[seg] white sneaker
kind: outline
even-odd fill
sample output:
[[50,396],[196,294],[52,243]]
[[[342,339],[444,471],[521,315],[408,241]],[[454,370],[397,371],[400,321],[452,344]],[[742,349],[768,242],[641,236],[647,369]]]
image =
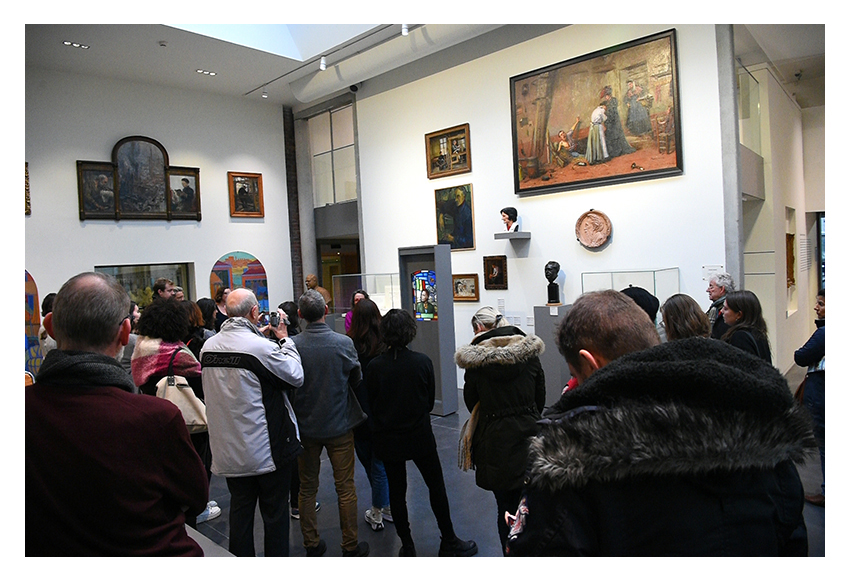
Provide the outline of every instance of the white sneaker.
[[383,520],[385,520],[392,523],[393,519],[390,506],[386,506],[381,509],[382,517],[383,515]]
[[365,518],[366,522],[370,525],[373,531],[382,531],[384,527],[381,510],[377,508],[371,508],[365,512]]
[[208,506],[196,519],[196,525],[216,518],[221,514],[221,508],[217,506]]

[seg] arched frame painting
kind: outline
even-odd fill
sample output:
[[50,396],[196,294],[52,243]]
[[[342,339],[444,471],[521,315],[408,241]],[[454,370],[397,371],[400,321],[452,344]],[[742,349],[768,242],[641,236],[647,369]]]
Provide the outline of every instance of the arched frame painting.
[[214,264],[210,277],[210,297],[214,297],[217,290],[222,287],[231,289],[242,288],[250,289],[257,297],[261,312],[269,312],[269,296],[266,272],[261,262],[251,254],[241,251],[234,251],[224,255]]

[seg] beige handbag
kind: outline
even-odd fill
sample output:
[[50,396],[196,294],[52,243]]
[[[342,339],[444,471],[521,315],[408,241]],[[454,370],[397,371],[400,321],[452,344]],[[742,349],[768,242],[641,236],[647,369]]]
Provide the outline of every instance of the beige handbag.
[[173,374],[173,362],[177,354],[182,348],[178,348],[173,354],[169,363],[168,374],[157,382],[156,396],[169,401],[176,405],[180,410],[186,423],[189,434],[208,431],[205,403],[197,397],[185,378],[181,376]]

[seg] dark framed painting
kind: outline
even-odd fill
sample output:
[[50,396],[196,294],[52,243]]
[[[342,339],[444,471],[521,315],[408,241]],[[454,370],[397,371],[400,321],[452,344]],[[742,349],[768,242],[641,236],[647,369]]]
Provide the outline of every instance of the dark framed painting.
[[507,258],[504,254],[498,256],[486,256],[483,258],[484,276],[484,288],[487,290],[508,290],[507,267]]
[[477,273],[471,274],[452,274],[453,292],[453,297],[454,301],[467,302],[474,302],[479,301],[479,278]]
[[428,179],[432,179],[464,173],[471,171],[471,151],[469,123],[430,133],[425,135],[426,147],[426,163]]
[[625,43],[513,77],[510,81],[512,116],[513,165],[515,193],[520,196],[540,194],[680,175],[683,173],[679,94],[675,28],[667,31]]
[[118,215],[114,164],[106,162],[76,161],[77,171],[79,206],[80,220],[93,219],[117,219]]
[[169,167],[167,172],[169,193],[169,204],[168,213],[170,219],[190,219],[201,220],[200,180],[198,168],[178,167]]
[[117,172],[116,182],[118,198],[118,217],[138,219],[168,219],[168,212],[166,170],[168,166],[168,157],[165,148],[157,141],[151,138],[140,136],[131,136],[118,141],[113,149],[112,160]]
[[230,216],[235,217],[264,217],[262,174],[258,173],[248,173],[228,172],[228,180],[230,207]]
[[436,225],[437,229],[437,244],[449,244],[452,250],[475,250],[472,184],[465,185],[455,186],[435,190]]

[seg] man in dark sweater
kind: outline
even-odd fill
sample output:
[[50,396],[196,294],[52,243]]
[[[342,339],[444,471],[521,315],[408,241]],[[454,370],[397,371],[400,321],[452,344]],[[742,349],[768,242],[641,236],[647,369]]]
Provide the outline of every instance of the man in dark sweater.
[[204,466],[193,446],[179,408],[163,399],[133,393],[133,381],[114,356],[128,343],[130,298],[115,278],[98,273],[83,273],[67,281],[57,294],[53,312],[46,317],[43,325],[58,344],[43,361],[34,385],[26,388],[25,452],[25,552],[27,556],[201,556],[204,552],[185,530],[185,510],[199,514],[207,507],[208,483]]

